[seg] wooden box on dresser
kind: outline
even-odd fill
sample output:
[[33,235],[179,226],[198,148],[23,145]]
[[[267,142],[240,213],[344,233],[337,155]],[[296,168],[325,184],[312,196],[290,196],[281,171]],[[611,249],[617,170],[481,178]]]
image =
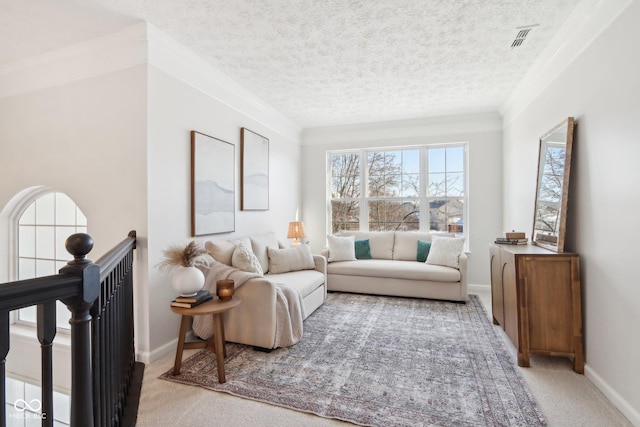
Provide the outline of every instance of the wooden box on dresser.
[[557,253],[532,245],[506,245],[492,244],[490,248],[491,272],[492,306],[494,324],[501,325],[517,349],[519,366],[530,367],[530,354],[537,354],[568,357],[574,361],[574,370],[578,373],[584,373],[584,363],[582,325],[581,290],[578,255],[571,253]]

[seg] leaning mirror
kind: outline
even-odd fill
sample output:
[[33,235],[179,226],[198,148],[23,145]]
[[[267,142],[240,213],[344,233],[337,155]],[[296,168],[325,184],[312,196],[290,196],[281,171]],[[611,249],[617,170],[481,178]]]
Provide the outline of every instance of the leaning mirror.
[[532,239],[534,244],[557,252],[563,252],[564,248],[570,167],[574,128],[574,117],[569,117],[540,138],[538,170]]

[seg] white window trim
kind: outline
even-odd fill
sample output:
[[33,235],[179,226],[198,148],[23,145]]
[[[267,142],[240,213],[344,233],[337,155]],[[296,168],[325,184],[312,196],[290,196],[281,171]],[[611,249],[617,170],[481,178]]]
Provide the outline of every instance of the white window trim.
[[[8,243],[8,271],[9,281],[18,281],[18,276],[19,250],[18,246],[19,226],[19,219],[27,208],[36,200],[50,193],[55,193],[60,191],[48,187],[40,186],[35,186],[24,190],[16,196],[16,202],[8,216],[9,226],[8,232],[9,236]],[[11,328],[11,336],[15,333],[21,336],[32,336],[37,339],[36,329],[37,325],[32,322],[19,319],[19,310],[14,310],[10,312],[9,321]],[[70,334],[70,329],[66,329],[58,327],[56,334],[64,338],[61,343],[62,346],[67,345],[66,341]]]
[[[465,240],[465,252],[469,254],[469,230],[470,226],[469,215],[469,144],[467,140],[460,142],[395,146],[362,148],[356,149],[330,150],[326,152],[326,205],[327,219],[326,228],[330,233],[332,229],[331,200],[354,200],[337,198],[331,199],[331,155],[336,154],[344,154],[355,153],[360,155],[360,197],[357,199],[360,207],[359,230],[364,231],[369,231],[368,217],[369,209],[367,201],[378,199],[367,197],[367,168],[362,166],[367,162],[367,153],[373,151],[398,151],[410,149],[420,149],[420,184],[422,189],[427,188],[428,179],[428,149],[462,147],[464,152],[464,169],[463,178],[464,182],[463,213],[464,222],[463,229],[463,236]],[[405,200],[418,200],[421,207],[428,204],[429,198],[424,191],[419,197],[404,197]],[[420,232],[429,232],[428,215],[420,215]],[[378,198],[382,200],[386,198]]]

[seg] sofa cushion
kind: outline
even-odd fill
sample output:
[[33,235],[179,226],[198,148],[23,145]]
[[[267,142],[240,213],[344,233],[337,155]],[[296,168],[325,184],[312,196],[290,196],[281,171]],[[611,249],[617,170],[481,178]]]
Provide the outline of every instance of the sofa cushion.
[[434,237],[431,246],[426,262],[428,264],[445,266],[455,268],[459,268],[459,257],[463,250],[464,244],[464,238]]
[[244,271],[258,274],[263,276],[263,271],[261,266],[257,258],[253,252],[248,247],[243,244],[239,244],[235,249],[232,256],[232,266],[239,269]]
[[312,256],[310,246],[303,244],[298,246],[282,249],[268,247],[267,251],[269,258],[269,271],[272,273],[283,273],[292,271],[296,271],[315,268],[315,264]]
[[389,278],[392,287],[392,279],[400,279],[430,281],[445,282],[459,282],[462,278],[459,270],[452,268],[413,261],[381,260],[372,259],[368,260],[348,261],[332,263],[328,265],[327,270],[328,274],[333,274],[357,276]]
[[251,244],[250,246],[258,259],[265,274],[269,271],[269,259],[267,249],[269,247],[276,248],[280,247],[279,246],[278,240],[274,232],[269,232],[265,233],[259,234],[250,237]]
[[418,239],[427,242],[431,242],[434,236],[441,236],[454,237],[454,234],[449,233],[429,232],[399,232],[401,231],[395,233],[395,237],[393,251],[393,259],[397,260],[416,261]]
[[343,237],[339,236],[327,235],[328,248],[329,250],[328,262],[341,261],[346,261],[355,260],[355,238],[352,236]]
[[232,265],[232,256],[235,249],[239,244],[244,244],[246,247],[251,248],[251,243],[249,237],[245,237],[227,241],[225,240],[208,241],[205,243],[205,247],[211,256],[217,261],[227,265]]
[[354,244],[355,250],[355,255],[356,259],[372,259],[370,246],[369,239],[364,239],[362,240],[355,240]]
[[431,245],[431,242],[429,241],[418,240],[417,244],[417,248],[416,259],[419,262],[426,262]]
[[235,249],[235,245],[228,241],[206,241],[205,244],[205,248],[214,259],[219,262],[227,265],[231,265],[232,260],[232,256]]
[[314,270],[303,270],[299,271],[275,274],[269,273],[264,277],[276,285],[283,285],[297,290],[301,295],[303,299],[324,284],[325,278],[324,274]]
[[342,231],[339,236],[352,236],[357,240],[369,239],[372,259],[392,259],[393,255],[394,237],[395,232],[374,232],[352,231]]

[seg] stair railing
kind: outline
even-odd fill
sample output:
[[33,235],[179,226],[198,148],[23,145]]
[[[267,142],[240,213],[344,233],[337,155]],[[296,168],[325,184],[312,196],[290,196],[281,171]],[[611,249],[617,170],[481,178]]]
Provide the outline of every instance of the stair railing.
[[55,275],[0,284],[0,427],[6,427],[6,360],[10,347],[10,311],[37,305],[37,334],[41,347],[42,396],[40,417],[44,426],[53,426],[53,376],[52,347],[56,332],[56,300],[62,301],[71,311],[71,409],[70,420],[71,426],[111,426],[134,425],[144,364],[135,362],[133,308],[133,254],[137,235],[133,230],[124,240],[94,263],[85,258],[93,247],[93,240],[89,235],[82,233],[74,234],[67,239],[66,248],[74,258]]

